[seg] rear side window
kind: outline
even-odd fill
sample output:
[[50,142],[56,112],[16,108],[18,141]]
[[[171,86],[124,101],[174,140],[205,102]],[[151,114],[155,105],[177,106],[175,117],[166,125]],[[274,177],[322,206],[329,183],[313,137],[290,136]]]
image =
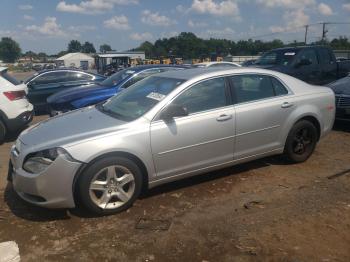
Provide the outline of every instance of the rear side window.
[[259,75],[239,75],[230,77],[234,87],[234,92],[236,99],[237,103],[247,102],[267,98],[275,96],[275,92],[271,80],[269,76]]
[[6,72],[8,71],[3,71],[1,74],[2,77],[14,85],[19,85],[20,83],[20,81],[19,81],[15,78],[11,76]]
[[315,50],[313,49],[304,49],[301,53],[299,57],[299,61],[303,60],[307,60],[311,62],[311,64],[318,64],[318,61]]
[[270,77],[274,90],[276,96],[278,96],[288,94],[288,91],[282,83],[278,80],[273,77]]
[[226,89],[225,84],[225,78],[217,78],[215,79],[207,80],[193,86],[188,89],[179,95],[173,102],[178,105],[182,106],[188,110],[189,114],[223,107],[227,105]]

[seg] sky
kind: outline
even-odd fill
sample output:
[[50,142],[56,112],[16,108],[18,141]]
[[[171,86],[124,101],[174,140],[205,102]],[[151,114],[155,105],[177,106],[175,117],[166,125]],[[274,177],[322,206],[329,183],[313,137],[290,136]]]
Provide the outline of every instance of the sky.
[[[36,52],[45,52],[49,54],[53,54],[66,49],[69,41],[75,38],[81,42],[89,41],[93,43],[97,50],[101,44],[109,44],[114,50],[123,51],[136,47],[144,41],[154,41],[160,38],[171,37],[183,32],[192,32],[203,38],[223,38],[233,40],[261,39],[267,41],[277,38],[287,42],[295,40],[304,41],[305,24],[316,24],[309,28],[309,42],[320,39],[322,32],[322,26],[317,24],[321,22],[341,22],[350,23],[350,0],[1,0],[0,17],[0,37],[10,36],[19,43],[23,52],[30,50]],[[350,37],[350,24],[329,24],[327,36],[333,38],[341,35]]]

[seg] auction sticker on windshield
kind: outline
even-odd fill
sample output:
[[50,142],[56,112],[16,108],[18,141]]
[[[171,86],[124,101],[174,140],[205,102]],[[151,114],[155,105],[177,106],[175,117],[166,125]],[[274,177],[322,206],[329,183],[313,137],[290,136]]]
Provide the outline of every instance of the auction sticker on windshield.
[[159,93],[153,92],[152,92],[148,94],[147,97],[148,98],[155,99],[153,100],[162,101],[160,100],[164,99],[165,95]]
[[283,55],[290,56],[294,56],[295,54],[295,52],[288,52]]

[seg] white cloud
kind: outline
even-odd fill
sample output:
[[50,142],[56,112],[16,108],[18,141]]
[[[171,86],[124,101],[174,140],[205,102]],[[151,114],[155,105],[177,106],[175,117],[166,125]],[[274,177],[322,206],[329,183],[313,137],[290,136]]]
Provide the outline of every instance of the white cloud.
[[233,39],[235,35],[234,36],[235,32],[232,28],[229,27],[227,27],[222,30],[213,29],[209,29],[205,31],[198,34],[200,37],[208,39],[209,38],[229,39]]
[[285,21],[285,26],[272,26],[269,28],[271,32],[275,33],[287,31],[297,31],[301,29],[301,28],[309,23],[310,17],[304,13],[305,12],[301,9],[297,10],[293,10],[285,12],[283,16],[283,20]]
[[34,17],[29,15],[25,15],[24,14],[23,19],[31,21],[34,20]]
[[57,23],[57,21],[56,17],[46,17],[44,23],[44,24],[37,26],[39,25],[34,25],[26,26],[25,29],[28,32],[33,33],[37,33],[44,36],[57,37],[64,37],[68,36],[68,34],[62,30],[61,25]]
[[207,26],[207,23],[203,22],[197,22],[190,19],[188,22],[188,26],[192,28],[205,27]]
[[69,31],[76,32],[80,32],[80,33],[82,32],[93,31],[97,29],[96,26],[84,25],[79,25],[75,26],[69,26],[68,29]]
[[145,33],[134,33],[129,35],[130,39],[137,41],[144,41],[153,39],[153,35],[152,34],[148,32],[143,32]]
[[304,8],[307,6],[311,6],[316,4],[316,1],[314,0],[257,0],[257,2],[264,5],[264,6],[268,8],[281,7],[291,9],[297,9]]
[[169,26],[177,23],[173,20],[163,15],[161,15],[157,12],[153,13],[149,10],[144,10],[142,13],[141,21],[146,24],[150,25],[159,26]]
[[189,9],[197,13],[204,14],[208,14],[220,16],[226,16],[239,17],[239,8],[237,4],[234,0],[225,0],[218,3],[212,0],[193,0],[193,1],[191,8]]
[[342,6],[345,10],[350,11],[350,3],[346,4],[342,4],[344,5]]
[[29,5],[20,5],[17,7],[21,10],[32,10],[33,8],[33,6],[28,4]]
[[182,13],[186,12],[186,8],[182,5],[177,5],[176,7],[176,11],[180,12],[181,13]]
[[120,15],[122,16],[115,16],[109,19],[104,21],[104,25],[107,29],[108,28],[119,30],[129,30],[130,28],[128,18],[124,15]]
[[329,16],[333,15],[333,11],[330,6],[324,3],[320,3],[318,6],[318,10],[321,14],[325,16]]
[[78,4],[71,4],[67,3],[64,1],[59,2],[56,8],[56,10],[63,12],[77,13],[86,14],[96,14],[103,13],[114,8],[115,5],[123,5],[138,4],[138,0],[84,0],[86,1],[82,1]]

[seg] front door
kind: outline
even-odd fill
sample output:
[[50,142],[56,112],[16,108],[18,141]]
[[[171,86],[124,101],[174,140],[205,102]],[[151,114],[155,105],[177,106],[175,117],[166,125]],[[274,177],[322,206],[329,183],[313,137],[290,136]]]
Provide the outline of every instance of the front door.
[[151,144],[153,157],[157,175],[161,177],[165,177],[182,174],[212,166],[219,165],[233,160],[235,112],[228,95],[228,89],[225,78],[222,77],[203,81],[187,89],[171,102],[181,106],[188,110],[189,116],[175,118],[171,121],[155,120],[151,125]]

